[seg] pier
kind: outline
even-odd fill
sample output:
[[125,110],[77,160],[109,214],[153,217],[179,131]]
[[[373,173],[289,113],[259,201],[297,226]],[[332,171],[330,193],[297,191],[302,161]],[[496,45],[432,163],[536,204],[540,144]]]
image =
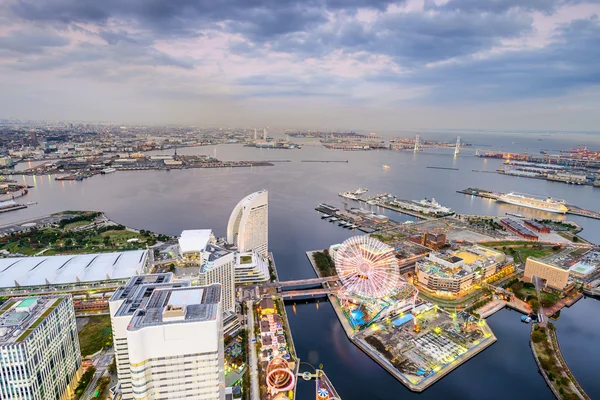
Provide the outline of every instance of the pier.
[[425,168],[432,169],[449,170],[454,170],[458,171],[460,169],[456,168],[446,167],[430,166],[428,166]]
[[348,163],[348,160],[301,160],[301,162],[306,163]]
[[[485,190],[474,188],[467,188],[469,189],[457,190],[457,193],[460,193],[477,197],[486,198],[496,200],[505,193],[497,192],[493,192]],[[589,218],[596,219],[600,219],[600,212],[589,210],[587,210],[572,204],[564,203],[567,208],[566,214],[576,215]],[[523,205],[522,207],[529,208]]]

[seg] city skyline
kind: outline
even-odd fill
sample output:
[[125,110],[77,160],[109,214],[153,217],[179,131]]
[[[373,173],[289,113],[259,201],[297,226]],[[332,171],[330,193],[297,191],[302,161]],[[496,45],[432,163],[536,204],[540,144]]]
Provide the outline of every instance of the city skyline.
[[130,2],[75,3],[69,0],[7,1],[0,6],[0,74],[2,118],[173,123],[236,126],[296,126],[303,129],[321,126],[343,129],[370,130],[436,128],[595,130],[599,107],[596,39],[600,32],[600,5],[593,1],[504,1],[485,3],[452,0],[448,1],[353,2],[349,5],[331,1],[287,2],[275,6],[268,2],[229,2],[209,5],[190,0],[179,4]]

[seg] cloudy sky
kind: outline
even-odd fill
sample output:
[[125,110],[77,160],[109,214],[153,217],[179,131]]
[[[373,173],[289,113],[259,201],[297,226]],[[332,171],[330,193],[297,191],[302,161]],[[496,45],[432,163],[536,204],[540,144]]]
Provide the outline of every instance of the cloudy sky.
[[600,0],[591,0],[97,0],[0,0],[0,118],[54,119],[245,126],[266,126],[372,130],[430,128],[543,129],[600,131]]

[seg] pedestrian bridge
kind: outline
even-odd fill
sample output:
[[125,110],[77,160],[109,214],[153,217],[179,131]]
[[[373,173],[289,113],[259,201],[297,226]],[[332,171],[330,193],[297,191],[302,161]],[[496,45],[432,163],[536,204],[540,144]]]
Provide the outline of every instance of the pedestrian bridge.
[[283,281],[267,283],[259,285],[261,289],[262,288],[287,288],[299,286],[314,285],[322,284],[328,282],[334,282],[339,281],[338,276],[329,276],[331,277],[313,278],[305,279],[289,281]]

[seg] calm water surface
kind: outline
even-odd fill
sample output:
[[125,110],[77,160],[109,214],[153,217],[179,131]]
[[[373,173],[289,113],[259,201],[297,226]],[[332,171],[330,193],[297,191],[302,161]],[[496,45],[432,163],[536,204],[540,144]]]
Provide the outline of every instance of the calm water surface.
[[[40,203],[26,209],[0,215],[0,225],[67,209],[101,210],[114,220],[129,226],[175,235],[185,229],[212,228],[217,236],[224,236],[229,215],[236,203],[247,194],[264,188],[269,190],[270,248],[275,256],[280,278],[284,280],[312,277],[313,273],[304,251],[324,248],[357,234],[321,220],[314,208],[318,203],[325,202],[343,207],[338,192],[361,187],[369,188],[369,193],[389,192],[408,199],[433,198],[461,213],[496,215],[513,212],[534,217],[549,217],[546,213],[505,205],[456,193],[460,189],[471,187],[502,191],[516,191],[562,198],[583,207],[600,210],[600,189],[476,172],[471,170],[495,170],[502,161],[477,158],[468,150],[455,159],[450,150],[418,153],[381,151],[365,152],[340,152],[307,145],[301,150],[274,150],[246,148],[236,144],[217,147],[217,157],[226,160],[293,160],[288,163],[277,163],[274,167],[124,172],[90,178],[81,182],[55,181],[50,176],[16,177],[35,186],[25,200]],[[295,311],[288,305],[294,339],[300,358],[314,364],[321,363],[345,400],[384,399],[410,397],[460,399],[553,398],[536,368],[528,344],[528,326],[520,323],[518,314],[503,310],[488,320],[499,341],[420,395],[412,394],[347,340],[330,305],[323,303],[296,304]],[[597,381],[593,377],[599,354],[578,355],[600,342],[600,325],[582,323],[583,316],[593,316],[597,322],[600,302],[586,299],[564,312],[557,324],[565,357],[590,395],[600,392]],[[585,228],[582,237],[600,244],[600,221],[569,216]],[[214,154],[214,146],[179,149],[178,154]],[[298,399],[309,399],[315,387],[302,383]],[[300,160],[348,160],[348,163],[304,163]],[[536,138],[529,138],[525,148],[540,146]],[[459,171],[430,169],[426,166],[453,167]],[[391,212],[393,218],[403,221],[410,219]],[[557,148],[568,147],[558,139]],[[384,163],[392,168],[383,170]],[[505,146],[520,146],[511,142]]]

